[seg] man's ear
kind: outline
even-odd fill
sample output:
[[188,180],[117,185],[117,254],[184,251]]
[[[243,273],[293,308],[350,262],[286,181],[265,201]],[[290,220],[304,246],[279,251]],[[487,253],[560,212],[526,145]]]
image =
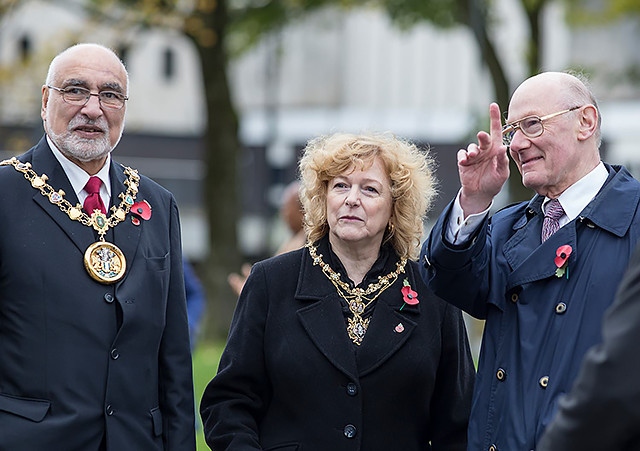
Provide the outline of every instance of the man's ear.
[[42,85],[42,92],[41,113],[41,117],[43,121],[46,121],[46,108],[48,103],[50,90],[48,89],[46,85]]
[[580,124],[578,135],[578,139],[582,141],[586,140],[593,136],[596,132],[598,125],[599,113],[594,105],[586,105],[578,111],[579,116]]

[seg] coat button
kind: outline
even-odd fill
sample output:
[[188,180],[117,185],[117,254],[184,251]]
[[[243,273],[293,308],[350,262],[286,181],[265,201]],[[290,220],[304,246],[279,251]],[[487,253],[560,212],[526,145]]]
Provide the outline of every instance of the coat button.
[[511,301],[515,303],[518,302],[519,298],[519,295],[517,293],[513,293],[511,296]]
[[496,376],[499,381],[503,381],[505,380],[507,375],[505,370],[501,368],[499,368],[496,373]]
[[111,357],[113,360],[117,360],[118,359],[120,355],[117,349],[118,348],[113,348],[110,353]]
[[110,404],[106,406],[105,411],[108,416],[112,416],[114,413],[114,411],[111,405]]
[[488,451],[498,451],[498,449],[496,445],[492,444],[488,449]]
[[549,376],[544,376],[539,379],[539,386],[545,389],[547,388],[549,380]]
[[357,386],[355,383],[351,382],[352,383],[348,383],[346,387],[347,394],[350,396],[354,396],[356,395],[358,391]]
[[105,293],[104,298],[104,300],[108,303],[113,303],[114,299],[114,296],[110,293]]
[[555,308],[555,312],[560,315],[565,313],[567,308],[567,306],[565,303],[561,302],[557,304]]
[[356,436],[357,430],[355,426],[351,424],[347,424],[344,428],[343,432],[345,437],[350,439],[355,437]]

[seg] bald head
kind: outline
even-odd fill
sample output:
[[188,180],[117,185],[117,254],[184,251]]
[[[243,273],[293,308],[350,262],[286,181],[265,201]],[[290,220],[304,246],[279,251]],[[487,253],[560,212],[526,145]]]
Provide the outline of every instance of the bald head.
[[594,137],[599,148],[601,137],[601,117],[597,101],[590,88],[586,79],[581,75],[564,72],[544,72],[529,78],[520,84],[513,94],[509,106],[507,123],[529,115],[542,116],[554,111],[586,105],[593,105],[597,112],[598,123]]
[[55,84],[58,79],[63,66],[69,61],[74,61],[85,59],[88,63],[95,60],[101,60],[111,66],[113,70],[117,71],[122,78],[126,81],[124,88],[126,96],[128,93],[128,88],[129,82],[128,73],[124,65],[115,52],[109,48],[100,44],[92,43],[80,43],[66,49],[57,55],[50,63],[46,79],[45,84],[50,85]]
[[595,168],[600,162],[599,148],[600,142],[600,114],[594,97],[586,84],[578,77],[567,73],[553,72],[545,72],[527,79],[516,89],[510,101],[507,122],[514,128],[509,147],[509,152],[521,172],[523,184],[541,195],[555,199],[568,188]]

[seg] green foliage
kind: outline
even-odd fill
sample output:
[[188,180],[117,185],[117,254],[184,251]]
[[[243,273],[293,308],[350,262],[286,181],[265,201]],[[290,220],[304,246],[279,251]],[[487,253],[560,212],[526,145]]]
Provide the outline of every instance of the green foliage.
[[637,0],[602,0],[598,1],[590,0],[565,0],[567,5],[567,22],[573,25],[589,25],[598,26],[605,22],[610,22],[625,18],[632,18],[636,20],[640,19],[640,2]]
[[[216,374],[220,357],[225,343],[220,341],[214,342],[206,342],[202,341],[196,348],[193,357],[193,366],[194,388],[196,403],[198,410],[203,391],[208,383],[213,377]],[[197,430],[197,451],[204,451],[209,449],[205,443],[201,424]],[[198,411],[196,421],[200,422]]]
[[425,21],[428,21],[439,27],[447,28],[452,27],[461,23],[463,15],[460,6],[463,2],[455,0],[379,0],[379,4],[388,12],[390,16],[401,28],[405,29]]

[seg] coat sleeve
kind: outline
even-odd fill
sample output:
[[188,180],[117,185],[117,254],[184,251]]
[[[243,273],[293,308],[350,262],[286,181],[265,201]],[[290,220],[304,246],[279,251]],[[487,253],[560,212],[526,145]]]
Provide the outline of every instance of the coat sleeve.
[[264,268],[257,262],[248,278],[241,294],[233,317],[227,342],[220,361],[217,374],[208,384],[203,394],[200,408],[206,442],[215,451],[231,450],[260,450],[259,435],[259,424],[271,396],[269,379],[264,358],[264,338],[267,313],[267,303],[268,290]]
[[442,213],[422,247],[420,258],[420,270],[422,278],[438,296],[479,319],[486,319],[486,301],[489,291],[490,236],[488,222],[486,218],[469,243],[457,246],[447,242],[444,236],[451,207],[451,203]]
[[452,451],[456,450],[465,451],[467,447],[467,429],[470,412],[475,375],[475,369],[471,354],[466,330],[461,311],[455,307],[446,304],[441,328],[442,338],[442,348],[433,397],[430,409],[433,414],[432,421],[433,438],[431,442],[433,451]]
[[181,237],[178,209],[172,196],[169,207],[171,212],[170,219],[170,272],[164,331],[161,341],[159,354],[160,406],[163,417],[163,439],[165,451],[182,451],[193,450],[195,446],[195,425],[192,368],[182,262]]
[[637,348],[640,341],[640,247],[632,258],[615,300],[605,316],[603,323],[603,341],[588,352],[584,360],[578,377],[570,393],[559,401],[559,411],[544,433],[536,451],[557,451],[620,449],[636,449],[638,444],[629,448],[631,439],[638,441],[640,421],[640,361],[637,357]]

